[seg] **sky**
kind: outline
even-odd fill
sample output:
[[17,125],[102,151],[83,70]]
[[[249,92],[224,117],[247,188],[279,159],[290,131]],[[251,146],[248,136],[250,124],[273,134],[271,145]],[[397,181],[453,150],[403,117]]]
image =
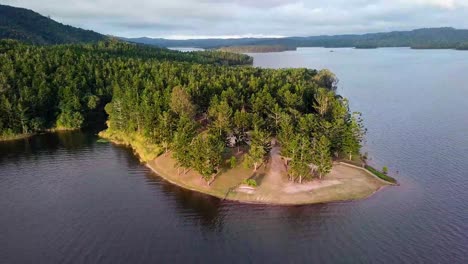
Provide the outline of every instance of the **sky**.
[[159,37],[175,39],[197,38],[262,37],[305,36],[356,33],[381,32],[397,30],[409,30],[417,28],[451,26],[457,28],[468,28],[468,0],[314,0],[301,1],[293,0],[96,0],[1,0],[0,3],[20,7],[31,9],[62,23],[96,31],[103,34],[126,37]]

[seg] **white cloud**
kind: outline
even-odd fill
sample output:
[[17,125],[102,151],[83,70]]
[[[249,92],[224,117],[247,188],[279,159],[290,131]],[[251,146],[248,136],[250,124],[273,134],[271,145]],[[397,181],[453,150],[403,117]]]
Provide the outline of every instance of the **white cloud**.
[[142,36],[185,38],[209,37],[250,36],[299,36],[323,34],[358,33],[409,29],[423,27],[452,26],[460,28],[468,28],[468,22],[465,18],[468,14],[468,0],[315,0],[188,0],[87,0],[75,1],[53,0],[4,0],[3,3],[32,9],[64,23],[95,30],[105,34],[133,37]]

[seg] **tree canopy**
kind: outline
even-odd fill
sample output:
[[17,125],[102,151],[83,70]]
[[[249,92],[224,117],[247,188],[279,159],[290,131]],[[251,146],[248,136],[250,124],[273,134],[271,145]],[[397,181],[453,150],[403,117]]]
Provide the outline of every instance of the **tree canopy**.
[[192,167],[209,181],[218,171],[226,147],[243,146],[249,150],[246,157],[254,170],[269,157],[272,138],[277,138],[282,148],[282,155],[291,160],[291,174],[300,181],[310,178],[308,166],[312,163],[318,168],[318,175],[323,176],[330,170],[332,156],[358,154],[363,131],[361,119],[349,112],[347,101],[335,93],[337,79],[330,71],[305,69],[264,69],[240,65],[250,65],[253,59],[245,55],[210,51],[185,53],[110,40],[93,44],[45,46],[31,46],[12,41],[0,41],[0,135],[27,133],[50,128],[80,128],[93,121],[96,112],[106,112],[108,116],[108,129],[130,134],[137,133],[163,148],[165,152],[172,151],[178,165],[186,171]]

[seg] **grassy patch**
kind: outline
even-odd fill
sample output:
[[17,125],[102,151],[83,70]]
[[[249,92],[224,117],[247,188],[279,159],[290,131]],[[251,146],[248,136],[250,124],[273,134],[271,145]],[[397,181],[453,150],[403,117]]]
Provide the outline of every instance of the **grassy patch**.
[[147,161],[152,160],[159,156],[163,151],[161,147],[156,144],[152,143],[149,139],[137,133],[129,134],[125,134],[127,133],[113,131],[108,129],[99,133],[99,136],[105,139],[107,139],[115,143],[120,144],[131,146],[138,155],[142,161],[146,162]]
[[388,182],[395,183],[397,183],[396,179],[393,178],[372,167],[372,166],[367,165],[364,167],[378,177]]
[[256,180],[252,179],[246,179],[242,182],[245,184],[251,187],[257,187],[257,183]]

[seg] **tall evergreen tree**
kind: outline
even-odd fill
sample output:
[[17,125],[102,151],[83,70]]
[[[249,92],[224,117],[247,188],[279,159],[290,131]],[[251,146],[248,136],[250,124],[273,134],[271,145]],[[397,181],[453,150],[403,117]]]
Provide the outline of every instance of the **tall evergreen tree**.
[[177,166],[184,168],[184,175],[193,164],[192,155],[193,151],[191,149],[191,145],[192,141],[196,135],[197,123],[192,119],[184,115],[178,121],[177,129],[174,134],[173,145],[173,149],[174,151],[173,156],[177,162]]
[[330,172],[332,167],[332,163],[330,151],[330,142],[325,136],[321,136],[320,138],[314,141],[313,146],[313,152],[312,161],[317,167],[317,172],[320,179],[322,179],[322,177]]

